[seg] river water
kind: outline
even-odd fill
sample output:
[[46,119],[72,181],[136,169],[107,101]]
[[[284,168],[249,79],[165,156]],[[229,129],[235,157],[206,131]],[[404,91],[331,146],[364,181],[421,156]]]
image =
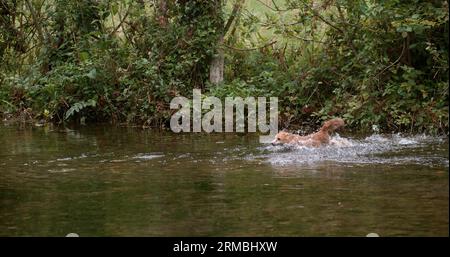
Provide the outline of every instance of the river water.
[[64,236],[71,232],[84,236],[364,236],[371,232],[384,236],[449,236],[449,155],[448,138],[419,135],[335,135],[332,145],[316,149],[287,146],[275,146],[258,142],[259,136],[252,134],[177,134],[165,131],[120,128],[99,125],[76,128],[0,126],[0,236]]

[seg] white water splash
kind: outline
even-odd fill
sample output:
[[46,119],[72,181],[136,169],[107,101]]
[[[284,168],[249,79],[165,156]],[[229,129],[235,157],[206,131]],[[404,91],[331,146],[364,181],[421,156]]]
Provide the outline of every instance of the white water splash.
[[147,153],[140,153],[132,157],[134,159],[145,160],[149,160],[162,157],[164,156],[163,154]]
[[295,145],[273,146],[269,145],[262,148],[267,153],[263,155],[271,165],[282,165],[305,164],[311,165],[319,163],[331,163],[372,164],[391,164],[395,165],[408,164],[414,164],[430,166],[439,165],[449,166],[448,158],[441,154],[432,153],[428,148],[438,144],[443,149],[443,138],[432,137],[423,135],[413,136],[403,136],[399,134],[389,135],[383,135],[375,134],[361,139],[356,139],[344,138],[338,135],[331,138],[329,145],[316,148]]
[[75,160],[84,158],[89,157],[85,154],[83,153],[79,156],[69,157],[59,158],[55,160],[57,161],[64,161]]

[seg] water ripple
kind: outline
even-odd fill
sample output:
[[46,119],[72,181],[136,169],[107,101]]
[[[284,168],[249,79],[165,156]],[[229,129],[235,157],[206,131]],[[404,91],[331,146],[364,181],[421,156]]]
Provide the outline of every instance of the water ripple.
[[394,165],[407,164],[414,164],[430,166],[449,166],[449,161],[444,152],[449,150],[444,138],[425,136],[427,135],[409,136],[403,136],[399,134],[389,135],[382,135],[376,134],[360,139],[356,139],[344,138],[338,135],[334,136],[331,140],[330,145],[314,148],[302,146],[290,145],[278,146],[266,145],[260,148],[262,154],[271,165],[314,164],[328,162],[343,163],[366,164],[390,164]]

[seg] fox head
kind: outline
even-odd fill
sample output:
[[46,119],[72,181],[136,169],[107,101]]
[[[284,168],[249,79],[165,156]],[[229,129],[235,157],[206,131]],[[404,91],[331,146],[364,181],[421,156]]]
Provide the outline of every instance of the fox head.
[[272,145],[284,144],[288,143],[292,141],[293,135],[287,132],[283,131],[277,133],[274,140],[270,143],[272,143]]

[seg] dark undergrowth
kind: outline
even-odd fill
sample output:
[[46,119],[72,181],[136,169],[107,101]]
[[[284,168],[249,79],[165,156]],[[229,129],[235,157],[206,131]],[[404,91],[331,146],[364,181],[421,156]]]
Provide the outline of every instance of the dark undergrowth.
[[[350,130],[369,131],[375,128],[385,132],[448,134],[448,6],[446,1],[348,1],[323,1],[313,6],[311,1],[283,1],[283,8],[295,13],[290,24],[269,15],[263,20],[241,8],[222,46],[219,42],[230,13],[219,1],[92,1],[50,1],[0,0],[0,116],[9,121],[40,123],[81,123],[108,122],[112,124],[167,128],[174,110],[170,110],[169,103],[174,96],[191,97],[193,88],[200,88],[205,95],[223,98],[227,96],[279,97],[280,128],[292,128],[304,125],[317,128],[324,120],[334,117],[344,117]],[[218,55],[218,49],[225,50],[224,81],[216,85],[209,82],[210,61]],[[272,30],[276,42],[267,42],[258,30]]]

